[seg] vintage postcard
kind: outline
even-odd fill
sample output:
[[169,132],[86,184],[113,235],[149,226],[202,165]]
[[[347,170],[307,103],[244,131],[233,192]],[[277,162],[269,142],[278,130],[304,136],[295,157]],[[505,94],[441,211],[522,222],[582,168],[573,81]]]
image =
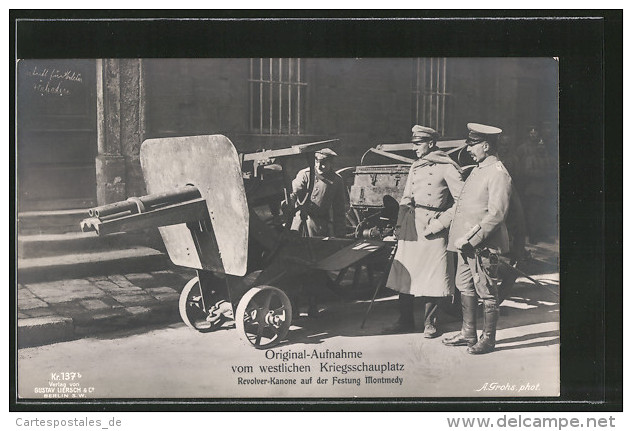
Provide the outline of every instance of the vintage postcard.
[[380,58],[293,58],[55,59],[17,59],[17,177],[18,195],[17,384],[19,398],[44,400],[119,399],[240,399],[327,398],[558,397],[560,393],[560,358],[558,208],[558,59],[551,57],[522,58],[430,57]]

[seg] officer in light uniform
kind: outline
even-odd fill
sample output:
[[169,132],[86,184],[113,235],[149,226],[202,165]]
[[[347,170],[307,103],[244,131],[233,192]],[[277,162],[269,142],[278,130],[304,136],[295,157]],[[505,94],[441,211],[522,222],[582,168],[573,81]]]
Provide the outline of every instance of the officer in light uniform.
[[[467,345],[469,354],[481,354],[493,351],[495,346],[496,327],[499,311],[499,300],[497,286],[497,276],[498,256],[508,251],[509,245],[505,219],[509,208],[512,186],[512,180],[505,167],[496,155],[497,140],[502,130],[498,128],[474,123],[468,123],[469,135],[466,141],[469,153],[477,165],[467,179],[456,203],[448,240],[448,250],[458,252],[458,259],[455,283],[461,294],[463,317],[461,332],[443,341],[446,345],[454,346]],[[481,338],[477,338],[476,325],[477,295],[482,299],[484,306],[484,324]]]
[[290,207],[299,206],[299,210],[292,221],[291,229],[299,231],[303,236],[316,237],[325,237],[329,236],[344,237],[346,228],[345,221],[346,201],[347,203],[346,190],[342,177],[334,171],[334,159],[337,155],[333,150],[326,148],[315,152],[314,185],[309,200],[305,202],[309,188],[310,176],[309,167],[299,171],[292,183],[292,192],[290,196]]
[[395,333],[410,332],[414,330],[414,298],[419,296],[424,305],[424,338],[433,338],[439,335],[436,312],[440,299],[454,294],[454,266],[446,251],[448,231],[452,217],[451,209],[463,185],[461,167],[435,145],[439,134],[432,128],[417,125],[412,128],[412,140],[418,159],[411,166],[400,204],[400,215],[398,219],[398,246],[389,275],[386,286],[399,292],[399,319],[395,325],[386,329],[383,333]]

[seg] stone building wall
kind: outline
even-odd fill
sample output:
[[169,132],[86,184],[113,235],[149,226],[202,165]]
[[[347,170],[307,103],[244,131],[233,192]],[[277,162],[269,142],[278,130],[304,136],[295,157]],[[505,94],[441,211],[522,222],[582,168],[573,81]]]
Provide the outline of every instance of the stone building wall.
[[[294,144],[326,139],[340,139],[338,167],[357,165],[364,151],[378,144],[404,142],[409,138],[411,126],[415,123],[412,105],[413,58],[366,59],[304,59],[304,79],[307,83],[304,130],[301,135],[264,135],[250,129],[249,59],[173,59],[105,60],[108,82],[104,89],[119,96],[106,96],[107,133],[115,135],[106,139],[105,152],[100,151],[100,157],[115,161],[123,158],[116,168],[125,170],[124,185],[112,184],[113,178],[105,176],[105,185],[111,184],[115,196],[121,187],[127,196],[144,192],[144,185],[138,160],[138,149],[145,138],[221,133],[230,138],[240,153],[286,147]],[[551,59],[450,59],[450,73],[451,107],[447,115],[447,137],[457,139],[465,137],[467,122],[480,122],[500,126],[515,140],[520,140],[524,125],[555,120],[556,108],[556,63]],[[302,167],[303,161],[298,160],[289,165],[290,175]]]

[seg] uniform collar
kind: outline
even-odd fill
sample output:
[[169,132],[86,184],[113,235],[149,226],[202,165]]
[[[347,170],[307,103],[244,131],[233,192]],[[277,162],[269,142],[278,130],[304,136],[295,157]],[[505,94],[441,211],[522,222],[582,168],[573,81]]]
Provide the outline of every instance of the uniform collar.
[[489,155],[483,162],[479,163],[478,167],[481,168],[483,168],[495,164],[498,160],[497,156],[493,155]]
[[425,155],[418,159],[413,162],[412,166],[416,168],[417,167],[436,164],[451,164],[460,172],[462,172],[462,168],[453,160],[452,160],[448,154],[441,150],[435,150]]
[[320,174],[316,172],[314,172],[314,174],[315,178],[328,184],[333,184],[334,180],[334,176],[335,174],[336,173],[332,172],[327,175]]

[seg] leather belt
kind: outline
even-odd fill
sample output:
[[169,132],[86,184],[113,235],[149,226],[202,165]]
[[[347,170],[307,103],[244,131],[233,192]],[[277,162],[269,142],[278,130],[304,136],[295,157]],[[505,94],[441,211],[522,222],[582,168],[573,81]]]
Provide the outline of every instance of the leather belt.
[[445,209],[428,206],[417,204],[415,204],[415,208],[422,208],[427,210],[441,212],[445,211]]

